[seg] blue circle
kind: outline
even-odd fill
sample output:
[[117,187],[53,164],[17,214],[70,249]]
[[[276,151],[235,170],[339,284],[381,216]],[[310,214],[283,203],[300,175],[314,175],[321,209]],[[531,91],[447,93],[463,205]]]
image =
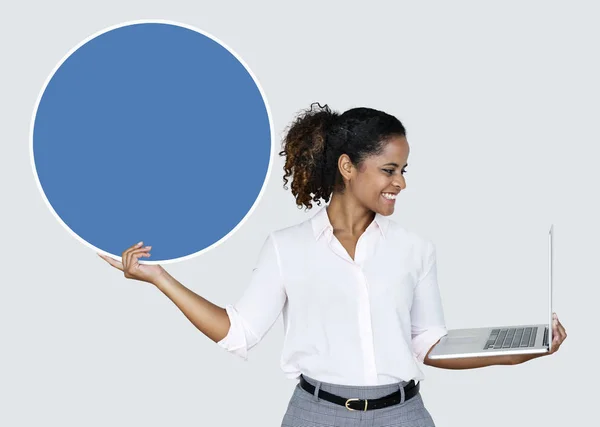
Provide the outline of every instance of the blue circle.
[[212,38],[192,29],[164,23],[139,23],[110,30],[91,39],[72,52],[52,75],[41,95],[32,126],[32,148],[33,162],[41,190],[51,208],[70,231],[92,246],[109,254],[117,254],[140,241],[152,246],[151,255],[144,262],[155,263],[184,258],[204,251],[230,235],[249,214],[258,200],[270,170],[272,135],[269,112],[256,81],[236,55]]

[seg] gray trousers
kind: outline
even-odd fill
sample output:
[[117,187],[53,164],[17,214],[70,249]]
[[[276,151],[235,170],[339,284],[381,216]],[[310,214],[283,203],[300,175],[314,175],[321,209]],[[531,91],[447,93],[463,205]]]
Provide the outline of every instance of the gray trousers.
[[[318,381],[303,374],[307,382],[316,387],[314,394],[307,392],[297,384],[292,395],[282,421],[281,427],[435,427],[434,421],[424,405],[420,392],[409,400],[405,402],[403,387],[407,382],[403,381],[399,383],[373,386],[361,386],[339,385]],[[316,397],[319,390],[324,390],[345,398],[351,398],[372,399],[382,397],[401,389],[402,397],[401,403],[384,408],[364,411],[351,411],[343,406]]]

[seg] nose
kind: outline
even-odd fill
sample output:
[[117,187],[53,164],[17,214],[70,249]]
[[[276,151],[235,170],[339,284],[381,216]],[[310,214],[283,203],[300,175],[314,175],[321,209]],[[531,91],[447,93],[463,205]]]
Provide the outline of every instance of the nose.
[[399,178],[395,180],[394,179],[393,186],[403,191],[406,186],[405,180],[403,178]]

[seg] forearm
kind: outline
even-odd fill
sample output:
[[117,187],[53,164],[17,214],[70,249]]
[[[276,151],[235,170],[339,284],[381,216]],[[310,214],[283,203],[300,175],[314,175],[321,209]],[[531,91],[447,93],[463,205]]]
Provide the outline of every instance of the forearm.
[[158,279],[153,284],[174,303],[199,331],[215,342],[222,340],[228,333],[230,326],[230,321],[225,309],[212,303],[184,286],[166,272]]
[[512,365],[520,362],[513,355],[487,356],[443,359],[430,359],[429,356],[434,347],[441,341],[439,339],[429,350],[424,359],[424,364],[435,367],[445,369],[472,369],[495,365]]
[[430,359],[427,357],[424,362],[427,365],[445,369],[472,369],[495,365],[511,365],[515,364],[512,356],[502,355],[504,356],[493,356],[471,357],[460,358],[442,359]]

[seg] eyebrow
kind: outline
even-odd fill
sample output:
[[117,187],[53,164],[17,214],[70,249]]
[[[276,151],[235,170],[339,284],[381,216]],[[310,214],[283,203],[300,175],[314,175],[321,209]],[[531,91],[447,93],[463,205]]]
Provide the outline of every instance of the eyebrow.
[[[382,166],[391,165],[396,167],[400,166],[396,163],[392,162],[391,163],[387,163]],[[408,165],[408,163],[403,166],[405,167],[409,166]]]

